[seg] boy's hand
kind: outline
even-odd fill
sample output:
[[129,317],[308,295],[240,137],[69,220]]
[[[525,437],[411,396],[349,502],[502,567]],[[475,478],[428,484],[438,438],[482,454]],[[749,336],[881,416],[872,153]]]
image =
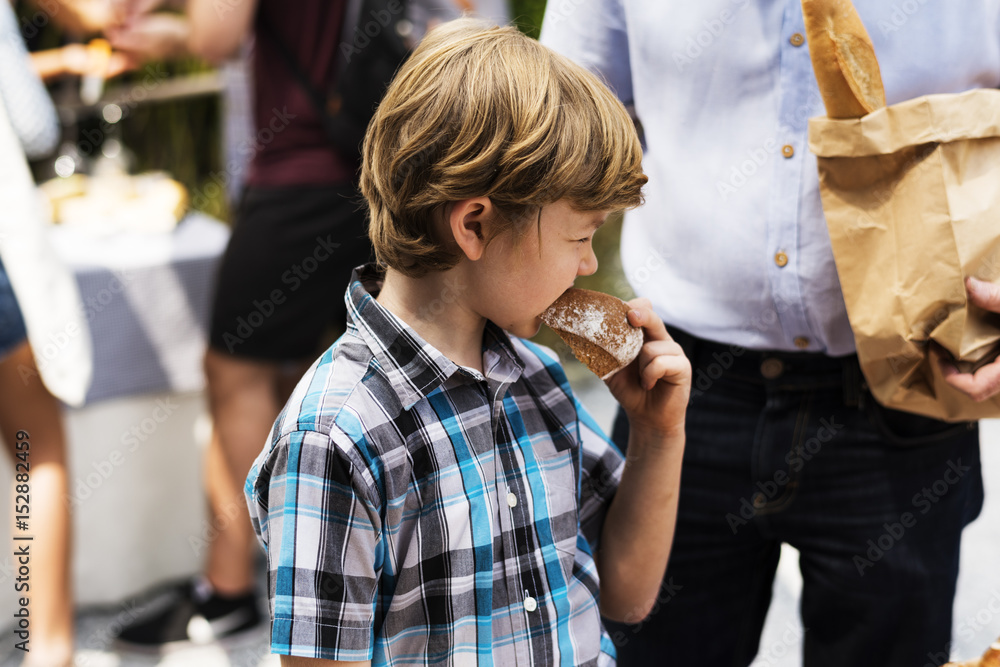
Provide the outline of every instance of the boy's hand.
[[683,434],[686,409],[690,394],[692,372],[690,364],[679,344],[671,339],[662,320],[653,312],[650,300],[643,298],[627,302],[632,309],[627,316],[631,325],[643,328],[645,341],[638,356],[634,361],[607,380],[607,386],[628,416],[631,430],[643,430],[668,436]]

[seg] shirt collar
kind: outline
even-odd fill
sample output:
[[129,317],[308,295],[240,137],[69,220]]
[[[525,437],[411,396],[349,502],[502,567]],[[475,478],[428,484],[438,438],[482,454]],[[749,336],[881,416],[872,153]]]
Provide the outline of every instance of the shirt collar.
[[[427,397],[456,373],[477,380],[483,379],[478,373],[458,365],[420,337],[417,332],[375,300],[381,288],[384,272],[374,262],[355,267],[345,298],[348,328],[355,328],[370,349],[377,364],[386,375],[402,406],[406,411],[415,403]],[[493,322],[487,320],[483,341],[483,360],[486,379],[505,384],[517,381],[524,369],[524,364],[515,350],[508,334]]]

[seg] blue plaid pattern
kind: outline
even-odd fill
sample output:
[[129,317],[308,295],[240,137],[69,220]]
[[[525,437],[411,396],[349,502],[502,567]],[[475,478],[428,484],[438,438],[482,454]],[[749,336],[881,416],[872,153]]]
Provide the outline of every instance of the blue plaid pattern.
[[488,322],[483,347],[485,374],[454,364],[373,299],[380,277],[374,265],[359,266],[347,294],[348,330],[305,374],[275,424],[269,442],[252,467],[245,487],[254,528],[266,550],[272,620],[271,648],[274,653],[340,660],[372,660],[374,665],[611,665],[614,651],[599,619],[597,574],[593,558],[606,511],[621,476],[624,459],[574,397],[554,353],[511,336]]

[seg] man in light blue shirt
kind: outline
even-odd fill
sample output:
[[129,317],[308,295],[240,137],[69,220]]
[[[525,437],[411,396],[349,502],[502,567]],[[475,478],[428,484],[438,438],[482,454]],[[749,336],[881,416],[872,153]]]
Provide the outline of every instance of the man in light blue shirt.
[[[805,665],[908,667],[946,662],[961,529],[980,512],[982,493],[976,424],[951,425],[882,408],[870,397],[860,374],[819,197],[816,160],[807,147],[808,118],[825,114],[811,64],[799,0],[549,0],[541,40],[602,75],[625,103],[633,105],[645,136],[646,204],[627,215],[622,235],[622,266],[636,294],[649,298],[687,350],[695,371],[678,529],[658,611],[641,625],[616,628],[620,665],[684,664],[747,665],[754,659],[782,541],[800,549],[804,583]],[[873,40],[889,104],[926,94],[1000,86],[1000,0],[856,0],[855,5]]]

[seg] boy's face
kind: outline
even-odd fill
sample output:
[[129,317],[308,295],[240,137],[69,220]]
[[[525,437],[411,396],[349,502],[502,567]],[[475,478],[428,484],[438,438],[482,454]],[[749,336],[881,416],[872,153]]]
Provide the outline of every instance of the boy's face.
[[481,314],[516,336],[530,338],[538,332],[541,322],[539,317],[564,291],[572,286],[576,276],[592,275],[598,268],[592,244],[594,233],[607,219],[609,211],[578,211],[564,200],[542,207],[540,232],[533,223],[520,239],[502,235],[488,246],[482,258],[481,270],[474,273],[480,302]]

